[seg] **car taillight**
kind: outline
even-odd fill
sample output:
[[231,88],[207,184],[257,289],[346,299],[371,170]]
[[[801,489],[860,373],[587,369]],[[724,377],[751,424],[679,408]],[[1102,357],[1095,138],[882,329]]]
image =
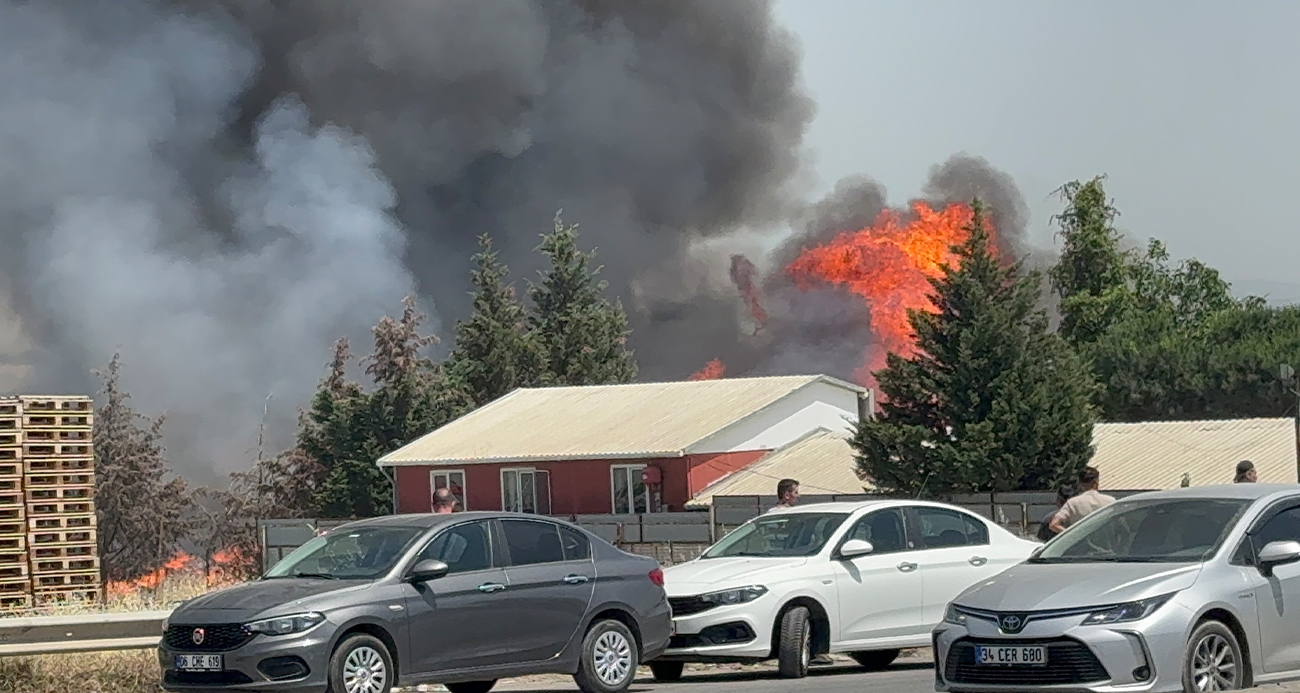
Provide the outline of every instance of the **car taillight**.
[[665,583],[662,568],[656,568],[649,572],[648,576],[651,582],[657,586],[663,587]]

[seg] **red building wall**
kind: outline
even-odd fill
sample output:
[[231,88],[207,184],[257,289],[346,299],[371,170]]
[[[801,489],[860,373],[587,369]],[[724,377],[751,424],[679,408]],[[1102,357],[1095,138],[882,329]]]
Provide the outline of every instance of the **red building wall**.
[[[710,483],[759,459],[769,451],[759,450],[705,455],[689,455],[683,458],[631,460],[573,460],[556,462],[484,464],[447,467],[464,471],[467,510],[500,510],[502,505],[500,473],[503,468],[525,467],[548,471],[550,475],[552,515],[605,514],[612,512],[611,483],[611,466],[635,464],[659,467],[662,471],[661,504],[668,510],[681,511],[688,500]],[[431,510],[430,467],[426,466],[396,467],[398,513],[423,513]]]

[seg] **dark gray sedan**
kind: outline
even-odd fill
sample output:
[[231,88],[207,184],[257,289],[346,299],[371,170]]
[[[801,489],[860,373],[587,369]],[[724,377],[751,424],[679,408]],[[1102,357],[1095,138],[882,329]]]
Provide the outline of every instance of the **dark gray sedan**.
[[260,580],[211,593],[180,605],[170,616],[159,650],[165,690],[328,691],[332,693],[386,693],[393,687],[440,681],[454,693],[487,693],[500,678],[543,673],[569,673],[587,693],[615,693],[629,688],[639,663],[654,658],[667,647],[673,626],[658,562],[627,553],[571,524],[538,516],[503,513],[460,513],[436,515],[398,515],[350,523],[313,539],[282,560]]

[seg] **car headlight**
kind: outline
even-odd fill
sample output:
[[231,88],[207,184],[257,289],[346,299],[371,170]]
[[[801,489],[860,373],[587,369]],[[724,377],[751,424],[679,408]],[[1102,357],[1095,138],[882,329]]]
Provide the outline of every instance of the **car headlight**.
[[944,615],[944,622],[957,625],[966,625],[968,618],[967,614],[958,610],[953,604],[949,604]]
[[250,632],[272,636],[293,634],[307,631],[323,622],[325,618],[324,614],[317,612],[304,613],[261,620],[244,624],[244,628]]
[[766,587],[761,585],[753,585],[744,587],[705,594],[698,597],[701,601],[715,605],[729,605],[742,604],[754,601],[763,595],[768,591]]
[[1097,625],[1137,621],[1146,618],[1171,599],[1174,595],[1172,593],[1142,600],[1126,603],[1092,612],[1084,620],[1082,625]]

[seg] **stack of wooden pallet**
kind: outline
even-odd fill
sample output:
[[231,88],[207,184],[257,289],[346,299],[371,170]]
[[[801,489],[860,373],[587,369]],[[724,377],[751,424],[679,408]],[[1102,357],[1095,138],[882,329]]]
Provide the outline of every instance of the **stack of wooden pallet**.
[[26,507],[24,497],[21,434],[22,412],[21,403],[15,398],[2,398],[0,402],[0,611],[28,608],[31,604],[32,594],[30,575],[30,561],[27,549]]
[[[13,524],[11,544],[24,555],[7,563],[0,557],[0,580],[5,580],[4,567],[14,565],[10,586],[0,582],[0,608],[21,608],[72,599],[99,601],[103,597],[98,553],[94,499],[95,484],[92,445],[93,402],[87,396],[23,396],[0,401],[0,410],[16,413],[16,425],[5,429],[5,419],[0,413],[0,445],[9,441],[8,454],[19,471],[12,492],[0,491],[0,524],[0,531]],[[5,453],[0,453],[0,474],[6,469]]]

